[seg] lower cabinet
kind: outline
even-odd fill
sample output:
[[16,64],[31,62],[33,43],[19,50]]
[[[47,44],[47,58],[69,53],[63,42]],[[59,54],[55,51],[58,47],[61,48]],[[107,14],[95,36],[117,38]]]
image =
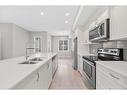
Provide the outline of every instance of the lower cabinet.
[[102,71],[97,69],[97,73],[95,74],[97,74],[96,81],[96,89],[116,89],[121,88],[121,87],[115,84],[113,80],[109,77]]
[[41,67],[38,71],[39,76],[38,83],[38,89],[48,89],[52,80],[52,61],[50,61],[48,62]]
[[[48,89],[52,81],[53,74],[52,70],[54,66],[54,70],[56,71],[58,64],[58,59],[57,54],[55,57],[54,55],[54,60],[52,63],[52,59],[51,59],[45,63],[40,67],[34,72],[28,76],[19,83],[17,84],[13,87],[10,89]],[[39,64],[41,64],[40,62]]]
[[126,82],[127,78],[126,77],[119,74],[109,69],[105,68],[105,67],[98,64],[97,63],[96,70],[96,89],[127,89],[127,80]]
[[23,80],[12,88],[13,89],[48,89],[52,80],[52,60],[49,60],[48,62],[43,65],[36,71]]
[[53,57],[52,60],[52,75],[54,78],[54,75],[57,69],[58,65],[58,56],[57,55]]
[[80,72],[82,76],[83,70],[83,63],[82,56],[80,55],[78,55],[78,69]]
[[37,89],[38,87],[38,78],[39,78],[37,74],[37,72],[34,73],[30,75],[22,81],[10,89]]

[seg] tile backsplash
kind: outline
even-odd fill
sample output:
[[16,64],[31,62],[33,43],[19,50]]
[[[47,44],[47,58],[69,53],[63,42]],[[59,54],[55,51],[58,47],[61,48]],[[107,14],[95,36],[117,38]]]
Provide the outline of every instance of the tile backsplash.
[[121,40],[123,41],[114,41],[102,42],[96,45],[90,45],[89,47],[90,53],[96,54],[97,52],[98,47],[99,48],[103,48],[101,47],[106,48],[123,48],[124,50],[124,61],[127,61],[127,41],[125,40]]

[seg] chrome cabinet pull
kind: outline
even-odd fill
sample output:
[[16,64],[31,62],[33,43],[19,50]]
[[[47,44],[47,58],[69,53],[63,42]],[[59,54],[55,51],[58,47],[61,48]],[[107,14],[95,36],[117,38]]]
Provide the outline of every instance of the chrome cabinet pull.
[[120,78],[113,75],[114,74],[109,73],[110,76],[116,79],[120,79]]

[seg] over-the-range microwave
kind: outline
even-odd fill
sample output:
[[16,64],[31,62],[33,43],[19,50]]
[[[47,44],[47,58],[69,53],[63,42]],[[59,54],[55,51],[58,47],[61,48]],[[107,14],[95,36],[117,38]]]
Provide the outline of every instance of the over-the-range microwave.
[[89,30],[89,41],[100,41],[107,40],[109,37],[109,29],[110,31],[109,27],[110,21],[109,20],[111,19],[108,19],[110,18],[106,19],[97,25],[93,28]]

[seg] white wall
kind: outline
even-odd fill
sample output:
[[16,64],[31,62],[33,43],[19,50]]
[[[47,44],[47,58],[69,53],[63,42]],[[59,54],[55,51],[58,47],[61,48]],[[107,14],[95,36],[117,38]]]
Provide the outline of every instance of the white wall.
[[58,31],[54,31],[48,32],[53,36],[69,36],[70,32],[70,30],[60,30]]
[[1,31],[0,34],[0,61],[2,56],[2,52],[1,49],[2,51],[1,47],[2,49],[1,42],[1,38],[2,40],[1,35]]
[[84,40],[86,36],[85,37],[85,32],[84,32],[79,29],[77,29],[76,33],[77,31],[78,44],[78,53],[83,54],[89,54],[89,45],[85,45],[81,43],[84,43]]
[[0,24],[1,40],[0,38],[1,42],[1,59],[5,59],[15,57],[24,56],[25,54],[25,46],[26,42],[29,42],[29,31],[26,30],[18,26],[11,23],[0,23]]
[[[51,38],[52,44],[52,52],[58,52],[59,57],[70,57],[71,55],[71,48],[72,42],[71,44],[71,39],[69,39],[69,36],[52,36],[52,40]],[[59,47],[58,42],[60,39],[68,39],[69,41],[69,51],[67,52],[59,52],[58,49],[58,45]]]
[[51,52],[51,34],[49,33],[47,33],[47,52]]
[[1,48],[2,50],[1,55],[1,59],[11,58],[12,56],[12,24],[8,23],[9,24],[3,23],[0,24],[1,40],[2,41],[1,44]]
[[40,32],[35,31],[31,33],[30,39],[32,44],[34,44],[34,36],[40,36],[42,39],[42,47],[41,52],[47,52],[47,32],[44,31]]
[[14,24],[13,25],[13,57],[21,56],[25,55],[26,49],[26,43],[29,43],[30,37],[30,32]]

